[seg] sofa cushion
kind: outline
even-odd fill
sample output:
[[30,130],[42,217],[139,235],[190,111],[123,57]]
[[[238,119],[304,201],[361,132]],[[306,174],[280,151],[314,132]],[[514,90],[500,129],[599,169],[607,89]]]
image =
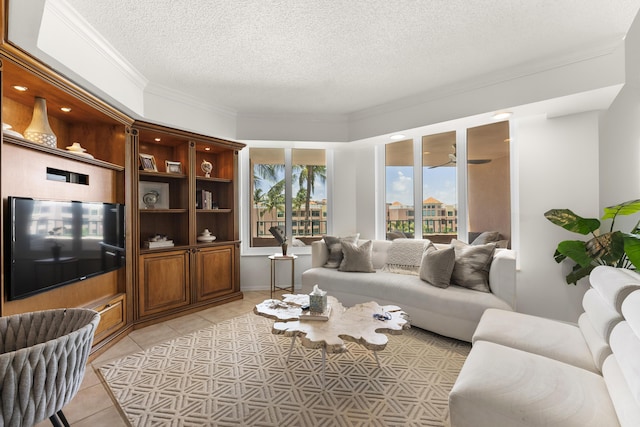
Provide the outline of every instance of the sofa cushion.
[[608,343],[608,339],[606,340],[599,334],[593,326],[586,313],[583,313],[578,320],[578,324],[586,343],[589,348],[594,363],[601,371],[604,362],[608,356],[612,353],[611,349]]
[[359,233],[352,235],[341,238],[333,236],[322,236],[327,246],[329,253],[327,261],[324,265],[324,267],[329,268],[337,268],[339,267],[343,257],[343,253],[341,243],[343,241],[348,242],[353,244],[357,243],[359,237]]
[[414,239],[401,238],[393,240],[388,252],[386,264],[383,266],[382,271],[387,271],[393,273],[419,275],[420,268],[423,255],[428,248],[434,247],[430,240],[426,239]]
[[471,342],[486,341],[548,357],[562,362],[594,372],[599,373],[599,368],[595,365],[589,348],[585,342],[581,330],[575,325],[536,316],[504,310],[487,309],[482,316]]
[[449,287],[455,262],[455,253],[454,248],[437,249],[431,247],[423,254],[420,267],[419,274],[420,279],[436,287],[445,288]]
[[451,244],[455,251],[455,263],[452,275],[451,282],[458,285],[474,290],[484,292],[490,292],[489,279],[489,269],[496,247],[495,243],[490,243],[483,245],[469,245],[463,242],[453,239]]
[[343,257],[338,270],[344,272],[375,272],[372,262],[372,241],[368,240],[358,246],[358,245],[343,241],[341,243],[342,247]]
[[606,301],[594,288],[587,290],[582,301],[582,305],[589,320],[596,332],[606,341],[608,341],[612,330],[616,324],[623,320],[622,315],[606,302]]
[[589,275],[589,280],[591,285],[605,300],[609,305],[622,314],[622,303],[629,294],[636,290],[640,289],[640,275],[630,270],[601,265],[596,267]]
[[612,401],[617,413],[620,425],[624,427],[635,427],[640,425],[640,406],[631,393],[629,387],[617,361],[615,355],[610,355],[605,361],[603,367],[603,376],[609,392]]
[[604,380],[600,375],[539,355],[485,341],[477,341],[465,362],[449,396],[451,425],[456,427],[535,426],[555,426],[572,427],[595,426],[617,426],[617,417]]
[[616,326],[611,335],[610,345],[618,363],[632,395],[636,402],[640,403],[640,356],[640,339],[633,331],[627,322],[623,321]]

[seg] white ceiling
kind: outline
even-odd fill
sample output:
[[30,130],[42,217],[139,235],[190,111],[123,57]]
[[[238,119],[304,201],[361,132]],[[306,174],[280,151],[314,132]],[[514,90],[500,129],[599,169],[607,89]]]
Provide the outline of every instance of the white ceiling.
[[307,113],[312,114],[348,114],[492,73],[508,76],[508,69],[534,68],[536,64],[621,41],[640,8],[638,0],[511,0],[507,1],[485,0],[271,0],[191,0],[187,2],[172,0],[65,0],[145,77],[152,83],[248,114]]

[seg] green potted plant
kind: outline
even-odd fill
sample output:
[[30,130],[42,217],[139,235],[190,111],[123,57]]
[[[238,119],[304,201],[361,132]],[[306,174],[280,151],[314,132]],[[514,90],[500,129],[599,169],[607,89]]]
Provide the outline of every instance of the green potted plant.
[[594,218],[584,218],[567,209],[551,209],[543,215],[554,224],[572,232],[592,236],[587,240],[567,240],[559,243],[553,257],[558,264],[568,258],[577,263],[566,277],[567,284],[576,284],[578,280],[589,275],[594,268],[599,265],[607,265],[620,268],[637,269],[640,265],[640,219],[629,233],[625,233],[619,230],[614,230],[615,222],[617,215],[631,215],[640,211],[640,198],[605,208],[601,220],[611,219],[611,224],[609,230],[603,233],[600,231],[601,221]]

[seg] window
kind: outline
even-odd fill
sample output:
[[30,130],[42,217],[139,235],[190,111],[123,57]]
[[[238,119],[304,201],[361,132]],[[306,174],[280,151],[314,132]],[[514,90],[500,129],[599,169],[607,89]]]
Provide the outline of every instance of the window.
[[412,236],[414,232],[414,198],[413,193],[414,189],[413,180],[413,140],[406,140],[385,145],[385,178],[386,232],[389,239],[400,236]]
[[[389,239],[401,236],[427,238],[438,243],[449,243],[454,237],[467,241],[482,231],[498,231],[504,240],[511,240],[510,150],[509,121],[502,122],[428,135],[413,139],[385,145],[385,230]],[[421,209],[414,210],[414,190],[417,197],[422,197]],[[419,149],[419,154],[413,155]]]
[[468,229],[471,235],[486,231],[498,231],[504,240],[510,240],[511,236],[510,161],[510,147],[509,122],[505,121],[467,129],[467,195]]
[[278,226],[286,230],[290,246],[305,246],[327,234],[327,219],[317,220],[311,218],[326,217],[327,204],[326,187],[326,150],[317,149],[256,148],[249,148],[249,162],[252,175],[250,182],[250,192],[252,196],[252,207],[250,217],[251,247],[264,247],[279,246],[269,231],[272,226]]
[[423,136],[421,141],[422,157],[422,193],[423,207],[427,213],[422,220],[422,236],[436,242],[449,243],[453,237],[457,237],[457,203],[456,144],[456,131],[452,131],[438,134]]

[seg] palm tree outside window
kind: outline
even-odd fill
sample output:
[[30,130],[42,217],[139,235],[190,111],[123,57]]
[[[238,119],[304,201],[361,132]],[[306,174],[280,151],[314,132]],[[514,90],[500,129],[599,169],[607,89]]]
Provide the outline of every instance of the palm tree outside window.
[[279,246],[269,231],[270,226],[276,225],[288,230],[289,246],[298,246],[309,245],[312,241],[321,239],[327,231],[326,219],[312,222],[312,218],[326,217],[327,202],[326,189],[326,151],[321,149],[255,148],[251,148],[249,153],[250,169],[253,175],[251,180],[252,208],[250,217],[251,225],[251,236],[250,247],[267,247]]

